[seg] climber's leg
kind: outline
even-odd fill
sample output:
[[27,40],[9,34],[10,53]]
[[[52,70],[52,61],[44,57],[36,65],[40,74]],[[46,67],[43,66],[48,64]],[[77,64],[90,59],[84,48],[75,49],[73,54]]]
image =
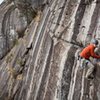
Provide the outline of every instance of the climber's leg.
[[89,61],[87,65],[89,69],[88,70],[86,74],[86,78],[92,78],[94,77],[90,75],[93,75],[94,68],[95,66]]

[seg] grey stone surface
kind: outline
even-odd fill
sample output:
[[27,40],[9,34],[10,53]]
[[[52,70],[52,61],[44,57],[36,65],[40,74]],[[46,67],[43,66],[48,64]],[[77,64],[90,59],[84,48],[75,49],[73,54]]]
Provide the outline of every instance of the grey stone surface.
[[[0,58],[3,54],[6,54],[0,62],[0,100],[99,100],[100,98],[100,89],[99,91],[100,85],[100,64],[99,60],[95,66],[95,70],[94,74],[95,76],[94,80],[86,80],[85,76],[87,69],[80,69],[79,65],[81,65],[77,59],[77,55],[80,50],[91,41],[94,37],[99,39],[99,24],[100,16],[99,18],[100,13],[99,8],[100,5],[99,0],[93,0],[95,1],[89,0],[90,1],[84,0],[34,0],[30,1],[20,0],[16,0],[14,3],[18,6],[15,8],[12,0],[11,2],[7,3],[3,3],[0,7],[0,18],[1,16],[0,23],[1,33],[0,44],[0,54],[1,52]],[[7,35],[8,37],[13,31],[16,36],[24,30],[24,35],[18,39],[17,43],[7,54],[5,52],[6,39],[7,40],[4,36],[9,28]],[[25,13],[23,13],[27,4],[36,12],[36,16],[30,18],[30,24],[27,22]],[[23,10],[21,5],[25,2]],[[13,28],[17,26],[17,33],[15,33],[16,29]],[[10,45],[14,42],[9,42]],[[24,15],[20,17],[17,15]],[[8,20],[10,22],[8,25]],[[96,51],[99,53],[100,51]]]

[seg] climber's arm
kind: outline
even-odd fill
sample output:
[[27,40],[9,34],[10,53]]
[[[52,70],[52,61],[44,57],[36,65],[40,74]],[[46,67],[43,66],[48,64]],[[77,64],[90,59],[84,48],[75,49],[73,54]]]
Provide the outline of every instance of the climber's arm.
[[95,58],[100,58],[100,56],[95,54],[94,50],[95,48],[96,47],[91,47],[91,51],[89,52],[91,52],[91,56]]

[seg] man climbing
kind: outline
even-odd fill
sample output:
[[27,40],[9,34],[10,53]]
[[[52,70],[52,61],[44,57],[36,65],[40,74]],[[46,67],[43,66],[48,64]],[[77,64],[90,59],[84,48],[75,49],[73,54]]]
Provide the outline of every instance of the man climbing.
[[84,66],[87,67],[85,66],[89,67],[87,73],[86,74],[86,78],[91,79],[93,79],[93,73],[96,62],[93,61],[89,58],[93,57],[91,58],[95,58],[99,59],[100,57],[99,55],[95,54],[95,52],[94,51],[98,44],[98,41],[95,39],[94,39],[91,44],[84,48],[80,54],[80,55],[82,66],[83,68]]

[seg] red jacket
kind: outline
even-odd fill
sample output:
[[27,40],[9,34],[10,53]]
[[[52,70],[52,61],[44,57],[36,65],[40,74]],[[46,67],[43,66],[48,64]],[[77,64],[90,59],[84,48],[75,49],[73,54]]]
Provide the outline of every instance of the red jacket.
[[80,54],[80,56],[86,59],[89,59],[89,57],[100,58],[100,56],[96,55],[94,52],[95,46],[92,44],[89,45],[85,48],[84,48]]

